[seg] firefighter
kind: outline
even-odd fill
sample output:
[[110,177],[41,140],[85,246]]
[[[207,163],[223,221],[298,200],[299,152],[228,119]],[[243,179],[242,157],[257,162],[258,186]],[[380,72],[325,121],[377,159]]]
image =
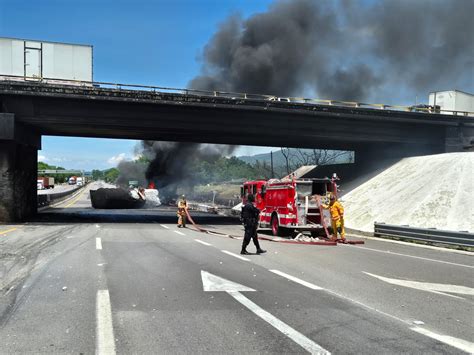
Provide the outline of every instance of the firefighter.
[[257,254],[261,254],[267,251],[260,248],[257,233],[258,220],[260,212],[253,204],[255,198],[253,194],[249,194],[247,198],[247,203],[242,207],[241,214],[241,219],[244,225],[245,229],[244,239],[242,245],[241,254],[246,255],[250,253],[245,249],[252,239],[255,246],[257,250]]
[[338,231],[341,237],[343,243],[346,243],[345,233],[344,226],[344,210],[342,204],[339,202],[334,194],[330,194],[330,200],[329,205],[322,205],[322,208],[329,209],[331,217],[331,224],[333,236],[336,240],[338,238]]
[[178,228],[185,228],[186,226],[187,213],[188,205],[184,194],[183,196],[182,194],[181,198],[178,203],[177,218],[178,216]]

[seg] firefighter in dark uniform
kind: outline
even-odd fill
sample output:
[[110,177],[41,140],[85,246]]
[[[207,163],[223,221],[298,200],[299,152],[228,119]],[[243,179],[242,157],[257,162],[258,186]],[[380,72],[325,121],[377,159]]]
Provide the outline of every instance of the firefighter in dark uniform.
[[253,194],[249,194],[247,198],[247,203],[242,207],[241,214],[241,219],[244,225],[245,229],[245,233],[243,242],[242,247],[241,254],[248,255],[246,248],[250,242],[251,238],[257,250],[257,254],[261,254],[266,252],[265,250],[261,249],[259,243],[257,233],[257,229],[259,216],[260,212],[253,204],[255,198]]

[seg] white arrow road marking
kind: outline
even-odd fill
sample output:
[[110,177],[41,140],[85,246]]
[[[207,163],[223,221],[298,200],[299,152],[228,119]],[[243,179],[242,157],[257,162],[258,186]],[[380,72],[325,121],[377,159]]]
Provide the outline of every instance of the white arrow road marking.
[[212,291],[210,292],[219,291],[227,292],[252,291],[256,291],[253,289],[245,286],[225,279],[212,274],[208,272],[202,270],[201,273],[203,288],[204,291]]
[[472,296],[474,293],[474,289],[469,287],[464,286],[444,284],[413,281],[396,279],[389,278],[380,276],[366,272],[363,273],[391,284],[407,287],[421,290],[461,299],[463,298],[449,294],[445,293],[446,292]]
[[328,351],[291,327],[260,307],[240,293],[242,291],[255,291],[255,290],[234,282],[230,281],[209,273],[205,271],[201,271],[203,286],[204,291],[217,291],[226,292],[236,300],[262,319],[281,332],[306,350],[312,354],[324,354],[331,355]]
[[470,354],[474,354],[474,343],[461,339],[445,335],[435,333],[420,327],[414,327],[409,329],[419,333],[449,345],[466,352]]

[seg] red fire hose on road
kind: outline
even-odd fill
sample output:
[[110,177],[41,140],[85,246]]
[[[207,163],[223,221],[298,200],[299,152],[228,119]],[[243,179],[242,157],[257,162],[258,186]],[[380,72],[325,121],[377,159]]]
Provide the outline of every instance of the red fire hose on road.
[[[283,243],[292,244],[320,245],[333,246],[337,245],[337,241],[323,240],[320,241],[302,242],[292,240],[282,239],[273,239],[269,237],[263,236],[258,236],[258,239],[267,241]],[[186,208],[186,214],[188,219],[196,230],[200,232],[212,235],[221,236],[240,240],[244,237],[218,232],[204,228],[195,223],[195,222]]]

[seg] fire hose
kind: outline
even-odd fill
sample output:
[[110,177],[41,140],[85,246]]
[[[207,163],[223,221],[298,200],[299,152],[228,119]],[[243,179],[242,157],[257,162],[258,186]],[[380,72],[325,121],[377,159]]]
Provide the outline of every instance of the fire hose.
[[[196,230],[200,232],[212,235],[227,237],[233,239],[243,239],[243,237],[233,235],[225,233],[219,232],[204,228],[196,223],[191,216],[188,209],[186,209],[186,215],[188,219]],[[277,240],[267,237],[257,235],[258,239],[267,241],[284,243],[291,244],[297,244],[320,245],[337,245],[336,241],[324,240],[320,241],[302,242],[291,240]]]

